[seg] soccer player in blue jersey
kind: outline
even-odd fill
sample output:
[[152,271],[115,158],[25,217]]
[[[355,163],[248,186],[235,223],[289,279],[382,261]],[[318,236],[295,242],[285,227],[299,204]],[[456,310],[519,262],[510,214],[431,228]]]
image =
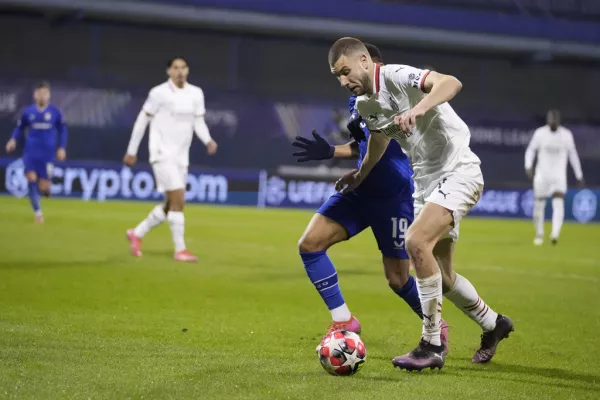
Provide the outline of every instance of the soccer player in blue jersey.
[[43,215],[41,210],[39,192],[49,197],[52,175],[53,163],[55,158],[60,161],[64,160],[66,156],[67,129],[59,109],[50,103],[50,85],[46,82],[42,82],[36,85],[33,95],[35,102],[23,110],[11,138],[6,145],[7,153],[13,152],[16,148],[18,143],[24,142],[23,156],[24,170],[28,183],[29,190],[28,194],[35,216],[35,222],[43,223]]
[[[391,142],[385,154],[364,183],[354,191],[345,194],[337,193],[330,197],[319,209],[310,222],[299,242],[299,249],[307,274],[331,312],[333,322],[329,328],[330,331],[341,329],[360,333],[361,325],[351,313],[342,296],[335,267],[326,252],[332,245],[352,238],[368,227],[372,230],[382,254],[384,270],[390,288],[422,319],[421,303],[414,278],[409,274],[410,262],[405,247],[405,234],[414,217],[412,171],[409,160],[397,142]],[[315,131],[313,131],[314,140],[298,137],[293,145],[303,150],[293,154],[299,162],[337,158],[358,159],[359,168],[367,151],[367,145],[370,134],[364,122],[355,109],[356,96],[352,95],[349,101],[350,120],[348,127],[354,140],[344,145],[332,146]],[[376,46],[365,44],[374,62],[382,64],[382,57]],[[447,326],[444,322],[442,336],[447,344]]]

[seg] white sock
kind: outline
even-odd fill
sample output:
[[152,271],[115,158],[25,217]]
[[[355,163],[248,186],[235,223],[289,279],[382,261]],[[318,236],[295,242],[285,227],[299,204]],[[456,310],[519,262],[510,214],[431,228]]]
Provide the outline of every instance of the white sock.
[[554,239],[558,239],[564,220],[564,199],[556,197],[552,199],[552,207],[553,211],[552,218],[552,230],[551,237]]
[[541,200],[536,198],[534,205],[534,211],[533,216],[536,232],[536,237],[543,238],[544,236],[544,221],[546,202],[545,198]]
[[159,225],[165,221],[166,217],[163,207],[163,205],[156,205],[144,220],[134,229],[134,233],[137,238],[142,238],[153,228]]
[[184,229],[185,221],[183,212],[169,211],[167,217],[170,227],[175,248],[175,253],[186,249],[184,238]]
[[350,320],[352,316],[350,311],[345,302],[344,304],[334,309],[330,310],[332,317],[333,321],[336,322],[345,322]]
[[419,296],[421,301],[423,316],[423,339],[428,342],[434,345],[441,345],[440,334],[441,330],[440,327],[442,303],[442,276],[439,272],[431,276],[423,279],[417,278],[417,284]]
[[489,307],[479,296],[473,285],[465,278],[456,273],[456,280],[453,288],[444,296],[453,303],[462,311],[479,325],[485,332],[493,330],[496,325],[496,321],[498,314]]

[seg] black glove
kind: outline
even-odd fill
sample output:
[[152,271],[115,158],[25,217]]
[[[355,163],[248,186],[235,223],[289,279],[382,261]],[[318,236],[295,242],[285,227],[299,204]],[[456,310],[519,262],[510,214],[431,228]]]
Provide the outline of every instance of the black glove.
[[333,158],[335,150],[335,147],[329,144],[325,139],[320,136],[316,130],[312,130],[312,134],[315,140],[311,140],[300,136],[296,136],[296,140],[291,144],[303,150],[304,151],[296,152],[292,154],[294,157],[298,157],[297,162],[304,162],[312,160],[324,160]]
[[358,112],[354,112],[351,116],[349,121],[347,127],[353,139],[357,142],[366,141],[366,136],[361,125],[364,124],[364,121]]

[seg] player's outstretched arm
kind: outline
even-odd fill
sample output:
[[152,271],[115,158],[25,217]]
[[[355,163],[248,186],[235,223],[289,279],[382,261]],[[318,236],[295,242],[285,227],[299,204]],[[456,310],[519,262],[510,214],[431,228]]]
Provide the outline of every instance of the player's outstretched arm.
[[68,135],[67,127],[63,120],[61,112],[59,113],[58,118],[56,122],[56,126],[59,132],[59,147],[56,156],[59,161],[62,161],[66,159],[66,150]]
[[152,118],[152,115],[143,110],[141,110],[136,120],[133,128],[132,133],[125,156],[123,161],[126,166],[132,167],[137,160],[137,152],[146,130],[146,128]]
[[336,182],[336,189],[341,191],[341,193],[346,193],[351,191],[358,187],[366,178],[383,155],[388,147],[390,140],[391,139],[384,134],[377,131],[372,131],[368,143],[367,152],[361,165],[360,169],[352,173],[346,175]]
[[205,121],[205,117],[206,111],[204,94],[201,89],[197,88],[196,95],[196,107],[195,114],[194,131],[196,135],[202,142],[206,146],[208,155],[214,155],[217,151],[217,143],[213,140],[211,136],[207,125]]
[[525,153],[525,170],[527,175],[530,180],[533,180],[533,165],[535,160],[536,154],[539,148],[539,134],[536,129],[532,138],[529,143]]
[[21,141],[24,136],[24,130],[28,123],[28,119],[26,118],[25,113],[22,113],[21,118],[17,122],[17,124],[9,140],[6,145],[6,153],[10,153],[16,149],[17,142]]
[[580,159],[577,152],[573,137],[571,132],[569,130],[568,153],[569,162],[573,170],[579,186],[582,187],[585,185],[583,177],[583,174],[581,166]]
[[215,154],[217,150],[217,143],[213,140],[211,136],[207,125],[205,121],[204,116],[197,116],[195,120],[194,131],[198,137],[206,147],[209,155]]

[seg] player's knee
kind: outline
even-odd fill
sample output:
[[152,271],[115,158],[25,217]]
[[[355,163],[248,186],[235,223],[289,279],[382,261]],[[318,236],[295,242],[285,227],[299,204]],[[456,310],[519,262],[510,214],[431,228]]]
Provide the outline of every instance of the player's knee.
[[405,243],[406,249],[410,256],[417,266],[423,258],[426,253],[431,253],[433,247],[428,238],[423,234],[419,231],[409,229],[407,233]]
[[300,239],[298,243],[299,252],[306,253],[322,251],[327,249],[327,245],[326,241],[322,239],[315,235],[308,234],[304,234]]
[[31,171],[26,173],[26,178],[28,181],[29,182],[36,182],[37,180],[37,174],[34,172]]
[[385,274],[388,282],[389,287],[393,290],[398,290],[404,287],[408,281],[410,273],[410,263],[408,259],[401,259],[388,257],[384,257],[383,260],[385,270]]
[[395,270],[394,272],[388,275],[387,279],[389,287],[393,290],[399,290],[403,288],[407,284],[409,277],[409,272],[407,269],[406,271],[400,270]]

